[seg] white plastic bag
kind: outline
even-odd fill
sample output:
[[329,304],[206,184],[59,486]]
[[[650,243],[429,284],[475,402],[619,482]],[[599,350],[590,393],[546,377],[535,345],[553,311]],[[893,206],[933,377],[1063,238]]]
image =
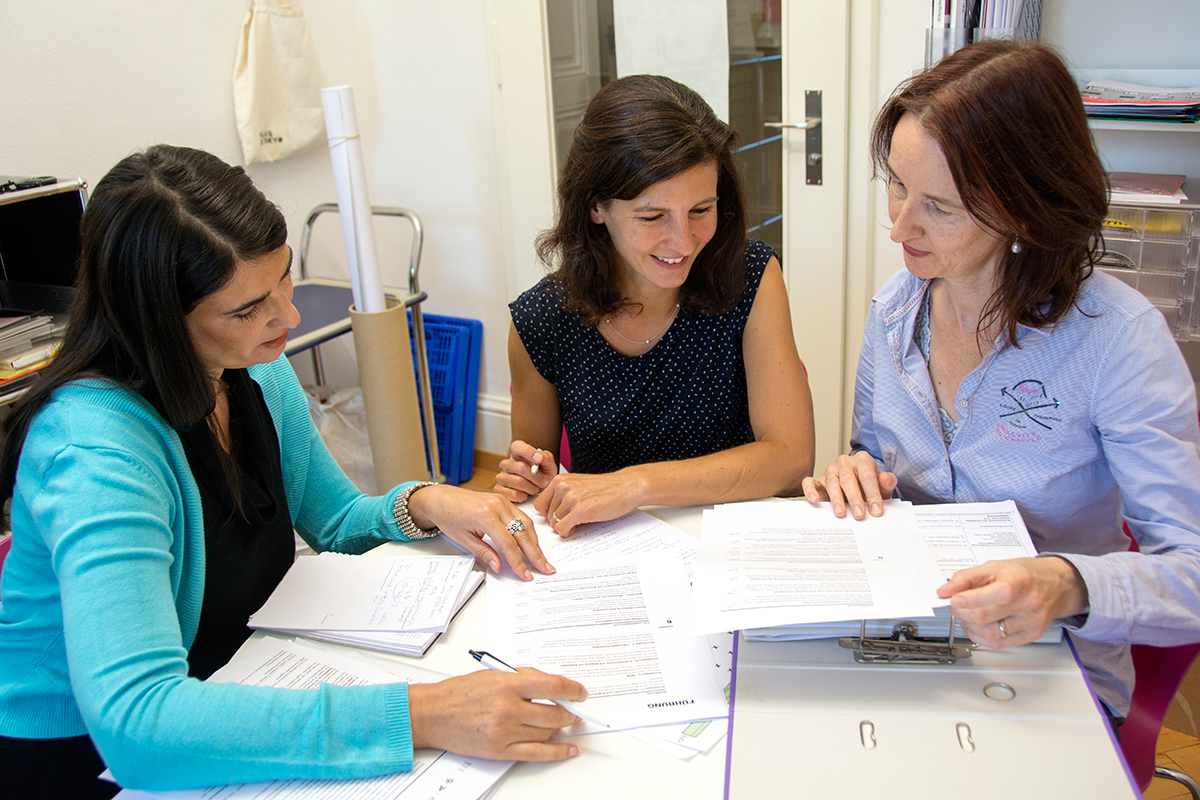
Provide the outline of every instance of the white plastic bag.
[[372,495],[376,494],[376,483],[361,389],[357,387],[339,390],[334,386],[304,387],[308,397],[310,413],[319,432],[337,462],[353,483],[365,494]]
[[251,0],[241,31],[233,80],[235,117],[246,163],[271,162],[303,152],[324,143],[325,126],[320,91],[324,83],[303,13],[287,0]]

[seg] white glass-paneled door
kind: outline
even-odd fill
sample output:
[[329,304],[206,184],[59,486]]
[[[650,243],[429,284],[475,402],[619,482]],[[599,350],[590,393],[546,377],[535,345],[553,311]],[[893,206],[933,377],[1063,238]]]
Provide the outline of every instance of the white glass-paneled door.
[[[709,65],[727,70],[727,118],[743,140],[739,158],[747,184],[753,237],[763,239],[781,253],[798,349],[809,373],[817,422],[817,470],[847,447],[842,413],[846,402],[846,220],[849,0],[726,0],[723,21],[729,46],[719,56],[727,62]],[[489,14],[494,108],[509,292],[512,297],[537,282],[543,272],[532,253],[533,238],[552,222],[554,184],[558,160],[591,95],[604,83],[622,74],[612,0],[486,0]],[[645,0],[638,12],[654,4],[664,48],[679,46],[679,34],[670,21],[714,4],[686,0]],[[638,29],[637,36],[653,45],[655,30]]]

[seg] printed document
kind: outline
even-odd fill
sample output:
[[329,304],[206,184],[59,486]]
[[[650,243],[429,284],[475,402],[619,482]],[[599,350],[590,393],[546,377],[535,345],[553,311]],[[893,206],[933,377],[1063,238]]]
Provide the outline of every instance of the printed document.
[[[635,560],[645,553],[659,553],[673,548],[682,557],[689,581],[693,574],[700,544],[696,538],[641,510],[636,510],[615,520],[581,525],[568,539],[560,537],[530,501],[520,507],[534,522],[542,550],[555,567],[574,568],[604,560]],[[699,752],[707,752],[724,737],[727,727],[725,718],[663,725],[626,731],[632,736],[681,759],[687,759]],[[726,631],[709,636],[709,660],[724,698],[728,697],[733,634]]]
[[920,532],[936,561],[944,579],[948,580],[955,572],[990,561],[1036,556],[1037,552],[1014,500],[986,503],[957,503],[914,506]]
[[541,514],[534,509],[531,500],[519,507],[533,520],[540,545],[546,556],[554,566],[590,563],[598,559],[634,559],[643,553],[654,553],[668,547],[678,547],[689,577],[692,575],[700,543],[692,536],[640,510],[636,510],[615,520],[581,525],[568,539],[559,536]]
[[[1014,501],[913,506],[921,534],[934,557],[943,580],[949,579],[955,572],[990,561],[1026,557],[1036,557],[1037,553]],[[860,620],[799,624],[747,630],[745,635],[748,640],[779,641],[856,636],[862,632]],[[944,600],[938,609],[932,619],[915,619],[922,635],[944,635],[948,633],[951,616]],[[904,621],[900,618],[880,619],[868,618],[865,635],[874,638],[890,636],[895,622]],[[1038,641],[1057,642],[1061,637],[1061,627],[1053,624]]]
[[445,631],[474,564],[474,558],[462,556],[376,556],[367,558],[336,553],[299,557],[264,605],[249,620],[249,627],[296,631]]
[[[715,675],[707,637],[687,634],[687,578],[678,550],[667,548],[628,560],[589,561],[586,565],[560,565],[555,575],[536,575],[530,583],[504,576],[488,575],[488,650],[515,666],[532,666],[578,680],[590,690],[587,707],[615,730],[725,717],[728,705]],[[609,730],[586,722],[567,730],[569,734],[599,732]]]
[[[231,785],[188,790],[145,792],[124,790],[116,796],[122,800],[148,800],[154,798],[169,800],[260,800],[267,797],[277,800],[398,800],[436,797],[440,800],[476,800],[490,790],[514,763],[471,758],[435,750],[415,750],[413,770],[407,772],[362,779],[340,780],[293,779]],[[396,675],[335,653],[325,648],[300,642],[267,637],[243,649],[224,667],[210,677],[210,681],[301,689],[317,688],[321,683],[347,686],[394,682],[398,679]],[[426,669],[405,667],[415,674],[405,676],[414,682],[431,675]]]
[[691,630],[694,634],[799,623],[859,619],[870,617],[931,616],[935,605],[946,604],[936,597],[936,589],[943,581],[933,556],[921,535],[912,505],[903,501],[885,501],[885,514],[863,520],[835,517],[827,502],[816,506],[806,502],[750,502],[721,505],[704,512],[699,560],[693,584]]
[[[438,631],[329,631],[273,629],[279,633],[291,635],[301,635],[313,640],[364,648],[414,657],[423,657],[442,632]],[[457,599],[453,610],[455,615],[482,585],[485,577],[483,572],[472,570],[469,574],[468,579]]]

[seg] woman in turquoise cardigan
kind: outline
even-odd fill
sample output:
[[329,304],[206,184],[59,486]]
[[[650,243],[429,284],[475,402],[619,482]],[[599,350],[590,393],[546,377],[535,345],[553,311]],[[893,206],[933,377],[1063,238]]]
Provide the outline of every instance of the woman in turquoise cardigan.
[[9,765],[5,785],[19,797],[108,797],[117,789],[95,779],[106,765],[124,787],[154,790],[282,778],[351,778],[409,769],[414,747],[434,747],[493,759],[556,760],[577,755],[575,745],[546,743],[558,728],[578,721],[570,712],[528,698],[583,700],[587,691],[574,681],[528,669],[515,674],[479,672],[433,684],[279,689],[204,682],[249,636],[245,620],[264,601],[293,561],[293,528],[315,549],[358,554],[387,541],[444,535],[499,570],[501,557],[523,576],[552,570],[537,546],[529,519],[500,496],[417,482],[402,484],[381,497],[365,497],[341,473],[308,417],[306,399],[282,351],[295,324],[285,220],[243,172],[202,151],[159,145],[124,159],[97,185],[84,216],[78,293],[60,355],[7,419],[0,461],[0,498],[11,498],[12,546],[0,581],[0,758]]

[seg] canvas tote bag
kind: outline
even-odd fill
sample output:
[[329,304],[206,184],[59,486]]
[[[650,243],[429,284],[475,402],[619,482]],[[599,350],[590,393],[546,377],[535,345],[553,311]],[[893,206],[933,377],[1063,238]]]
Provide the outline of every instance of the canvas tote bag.
[[303,13],[289,0],[252,0],[242,27],[233,80],[236,123],[246,163],[271,162],[312,149],[326,137],[320,90],[323,80]]

